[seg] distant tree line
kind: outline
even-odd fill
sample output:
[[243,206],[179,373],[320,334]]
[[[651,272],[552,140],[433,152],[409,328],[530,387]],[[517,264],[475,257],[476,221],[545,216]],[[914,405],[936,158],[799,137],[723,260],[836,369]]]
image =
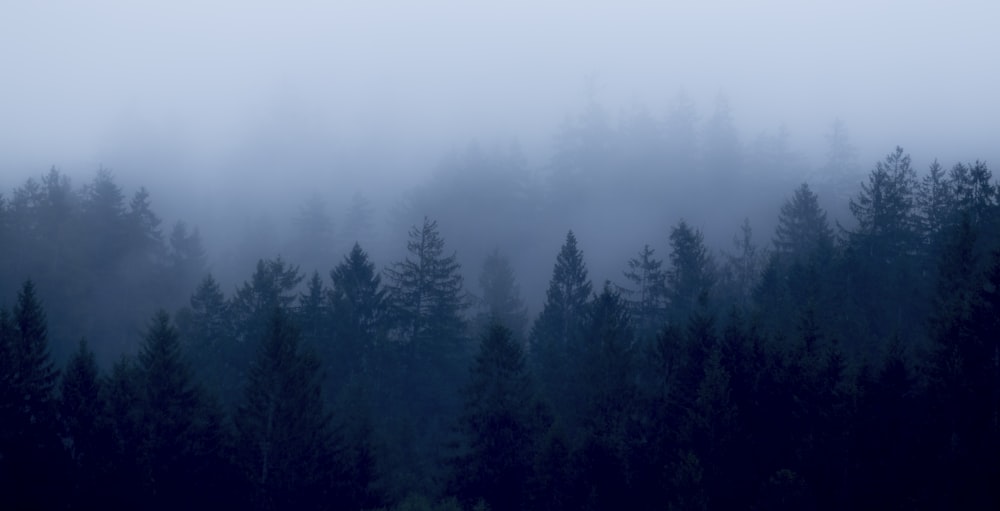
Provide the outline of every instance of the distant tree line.
[[[0,208],[4,284],[21,278],[12,306],[0,311],[0,493],[3,508],[495,509],[841,509],[845,508],[998,509],[1000,499],[1000,193],[985,163],[938,165],[919,178],[901,148],[877,163],[849,203],[854,226],[832,225],[808,184],[795,188],[782,206],[772,240],[759,246],[745,221],[730,251],[716,258],[705,246],[703,233],[682,219],[660,236],[668,241],[665,258],[645,244],[623,266],[620,282],[591,283],[581,241],[570,231],[556,255],[541,313],[530,319],[509,261],[499,250],[486,257],[475,294],[465,284],[456,252],[448,249],[435,221],[427,217],[409,230],[405,256],[380,272],[359,244],[326,272],[306,274],[280,258],[260,260],[250,278],[228,295],[205,269],[196,233],[178,226],[165,242],[143,191],[127,206],[105,172],[81,193],[71,194],[57,172],[20,188]],[[102,368],[89,345],[113,328],[102,326],[79,332],[49,330],[49,324],[107,324],[150,306],[139,351]],[[80,225],[45,219],[59,207],[77,208]],[[170,303],[180,284],[194,290],[182,307]],[[127,274],[108,272],[109,259],[134,262]],[[68,323],[59,315],[97,315],[94,322]],[[73,351],[60,371],[51,351]],[[104,233],[96,240],[76,240],[91,230]],[[50,281],[43,294],[28,277]]]

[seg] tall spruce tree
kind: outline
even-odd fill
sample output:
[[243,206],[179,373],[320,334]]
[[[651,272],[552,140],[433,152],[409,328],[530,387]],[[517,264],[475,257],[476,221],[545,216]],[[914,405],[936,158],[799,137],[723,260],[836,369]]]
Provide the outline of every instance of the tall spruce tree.
[[110,454],[112,450],[111,435],[105,411],[103,384],[94,354],[82,339],[78,348],[67,364],[61,378],[58,407],[62,435],[72,462],[71,473],[71,500],[80,507],[96,506],[100,501],[100,496],[111,489],[108,478]]
[[477,316],[476,323],[481,331],[494,322],[498,323],[509,329],[515,340],[520,340],[524,339],[527,322],[527,312],[521,298],[520,288],[516,280],[508,258],[501,254],[497,249],[486,257],[479,279],[480,295],[478,302],[480,311]]
[[592,289],[582,252],[577,246],[577,239],[570,230],[557,257],[547,292],[544,308],[534,324],[531,332],[530,343],[531,354],[543,397],[553,405],[564,400],[568,391],[567,351],[572,345],[580,342],[587,313],[587,305]]
[[776,253],[792,262],[804,262],[819,251],[831,248],[833,244],[833,233],[828,223],[826,213],[819,207],[817,195],[812,192],[807,184],[803,183],[795,192],[792,198],[785,202],[780,211],[774,241]]
[[213,486],[210,478],[222,476],[218,471],[222,447],[221,416],[206,402],[201,388],[196,385],[183,355],[177,331],[171,324],[168,313],[161,310],[155,314],[150,323],[144,341],[137,358],[137,376],[141,386],[139,398],[139,436],[133,440],[138,442],[138,459],[150,501],[145,505],[166,509],[193,505],[212,500],[205,490]]
[[622,289],[637,335],[642,339],[650,339],[666,324],[666,275],[662,269],[662,260],[655,258],[655,252],[649,245],[645,245],[638,255],[628,261],[624,275],[629,284]]
[[47,321],[45,313],[35,291],[34,283],[28,279],[21,287],[11,316],[0,310],[0,350],[4,373],[0,378],[0,419],[3,425],[0,429],[0,489],[12,509],[56,506],[60,497],[47,490],[54,484],[58,484],[63,462],[62,449],[58,436],[56,417],[55,387],[58,375],[49,354]]
[[332,483],[335,446],[330,427],[331,417],[324,408],[319,360],[312,353],[301,346],[299,332],[283,309],[276,307],[270,313],[265,334],[260,338],[256,356],[250,371],[244,398],[234,417],[238,441],[237,456],[239,464],[253,491],[252,507],[260,509],[321,509],[326,507],[334,496],[328,493]]
[[700,231],[689,226],[686,221],[682,220],[671,230],[670,237],[671,252],[669,258],[671,266],[667,273],[667,278],[670,320],[684,324],[690,315],[703,305],[707,304],[715,282],[714,269],[714,262],[704,246],[703,235]]
[[351,251],[330,273],[332,284],[329,296],[331,302],[334,340],[320,352],[332,372],[340,369],[345,373],[369,374],[372,369],[374,351],[386,332],[387,311],[388,305],[386,292],[382,285],[380,276],[364,250],[356,242]]
[[465,401],[459,424],[461,433],[460,450],[455,462],[453,479],[456,489],[465,500],[471,503],[481,500],[494,510],[523,509],[529,504],[528,486],[532,479],[532,472],[537,440],[544,425],[520,343],[514,339],[511,331],[498,323],[492,323],[483,335],[479,352],[471,369],[471,374],[464,393]]

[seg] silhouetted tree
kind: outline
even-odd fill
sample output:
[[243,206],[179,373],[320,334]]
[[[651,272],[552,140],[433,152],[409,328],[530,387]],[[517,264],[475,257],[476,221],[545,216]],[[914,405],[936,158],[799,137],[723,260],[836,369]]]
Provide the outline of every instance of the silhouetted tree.
[[682,219],[678,225],[671,229],[670,238],[671,251],[669,258],[671,266],[667,273],[667,284],[669,303],[669,318],[673,321],[685,322],[701,303],[705,303],[709,298],[715,282],[714,271],[714,264],[704,245],[702,232],[692,228]]
[[33,281],[27,280],[21,287],[11,316],[0,310],[0,368],[4,370],[0,377],[0,484],[4,499],[11,508],[51,507],[57,505],[60,497],[47,489],[60,482],[63,467],[62,448],[58,437],[54,390],[58,375],[50,358],[45,313],[36,295]]
[[568,390],[567,371],[567,352],[573,344],[580,342],[583,327],[586,319],[587,303],[592,290],[582,252],[577,246],[576,236],[569,231],[557,257],[547,292],[544,308],[534,324],[530,336],[530,347],[536,375],[539,379],[542,396],[553,406],[565,399]]
[[485,260],[479,279],[479,284],[481,295],[479,299],[479,312],[476,323],[482,330],[494,322],[498,323],[508,329],[515,340],[520,340],[524,339],[527,322],[527,312],[521,298],[520,288],[516,281],[513,271],[507,258],[500,254],[499,250],[494,250]]
[[311,352],[302,349],[298,332],[283,309],[276,307],[271,312],[249,375],[243,403],[238,409],[234,418],[237,434],[237,460],[253,490],[253,507],[261,509],[321,509],[329,505],[331,481],[335,447],[330,428],[331,417],[325,409],[322,397],[319,362]]
[[623,291],[637,334],[641,339],[650,338],[666,323],[666,276],[662,269],[662,261],[654,257],[655,251],[646,244],[636,257],[629,260],[627,264],[629,269],[623,273],[629,284]]
[[521,346],[513,337],[511,331],[498,323],[493,323],[483,335],[480,350],[471,369],[471,377],[465,388],[465,401],[460,420],[461,441],[455,464],[454,480],[459,494],[467,501],[473,503],[480,499],[494,510],[523,509],[528,505],[528,485],[532,478],[532,468],[537,441],[544,426]]
[[94,354],[88,347],[86,341],[81,341],[78,350],[70,359],[62,375],[58,404],[61,432],[72,462],[72,476],[71,499],[74,505],[81,508],[98,505],[102,494],[113,491],[108,476],[110,471],[111,453],[113,449],[111,433],[107,417],[101,378]]

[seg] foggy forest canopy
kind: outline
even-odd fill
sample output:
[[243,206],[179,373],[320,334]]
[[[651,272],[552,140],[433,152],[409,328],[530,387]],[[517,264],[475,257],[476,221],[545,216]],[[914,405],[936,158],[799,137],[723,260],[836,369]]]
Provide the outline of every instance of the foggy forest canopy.
[[579,7],[401,6],[395,11],[300,4],[276,11],[249,1],[243,9],[128,8],[97,2],[91,7],[0,9],[0,203],[0,509],[364,509],[368,510],[789,509],[1000,509],[1000,187],[992,171],[997,156],[995,84],[993,17],[963,3],[946,10],[783,5],[622,9],[581,2]]
[[[108,169],[77,186],[55,167],[6,192],[0,205],[0,285],[8,304],[0,314],[3,431],[0,476],[10,502],[47,507],[109,505],[123,508],[232,505],[267,508],[656,508],[829,508],[882,506],[992,508],[997,502],[1000,390],[1000,191],[986,162],[934,163],[919,172],[901,147],[875,162],[858,186],[848,184],[858,165],[843,123],[834,123],[823,176],[797,184],[799,160],[777,139],[749,156],[741,150],[723,102],[705,132],[695,131],[691,114],[676,111],[662,123],[643,115],[613,126],[596,104],[568,122],[556,138],[550,174],[532,177],[516,147],[486,148],[475,145],[447,157],[431,180],[409,190],[380,230],[373,203],[357,193],[336,223],[321,192],[304,199],[281,242],[262,220],[227,257],[210,257],[196,223],[165,225],[155,210],[154,190],[124,191]],[[730,244],[714,247],[692,219],[714,226],[731,210],[774,214],[763,233],[748,219],[730,218]],[[390,263],[377,264],[368,247],[387,252]],[[214,276],[246,268],[228,285]],[[819,194],[841,214],[829,218]]]

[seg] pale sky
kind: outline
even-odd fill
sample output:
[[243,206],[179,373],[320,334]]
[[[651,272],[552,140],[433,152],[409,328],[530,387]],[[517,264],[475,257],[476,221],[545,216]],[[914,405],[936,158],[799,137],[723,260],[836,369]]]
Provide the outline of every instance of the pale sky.
[[[824,133],[835,118],[843,118],[861,151],[863,166],[900,143],[920,162],[937,156],[946,161],[996,157],[1000,143],[1000,64],[1000,2],[744,1],[722,2],[472,2],[120,1],[7,1],[0,5],[0,176],[16,179],[39,174],[53,164],[72,174],[91,175],[98,165],[110,166],[125,182],[159,172],[154,181],[183,178],[229,179],[237,166],[262,150],[293,167],[322,169],[324,160],[376,150],[397,157],[382,167],[398,170],[413,154],[428,158],[471,140],[516,139],[529,149],[547,144],[560,120],[586,103],[588,83],[596,84],[594,97],[612,113],[639,103],[659,112],[682,89],[695,100],[704,117],[718,93],[727,95],[744,138],[785,125],[799,150],[821,154]],[[344,179],[390,174],[353,169]],[[427,170],[422,162],[405,171],[416,175]],[[257,176],[258,185],[266,188],[269,178]]]

